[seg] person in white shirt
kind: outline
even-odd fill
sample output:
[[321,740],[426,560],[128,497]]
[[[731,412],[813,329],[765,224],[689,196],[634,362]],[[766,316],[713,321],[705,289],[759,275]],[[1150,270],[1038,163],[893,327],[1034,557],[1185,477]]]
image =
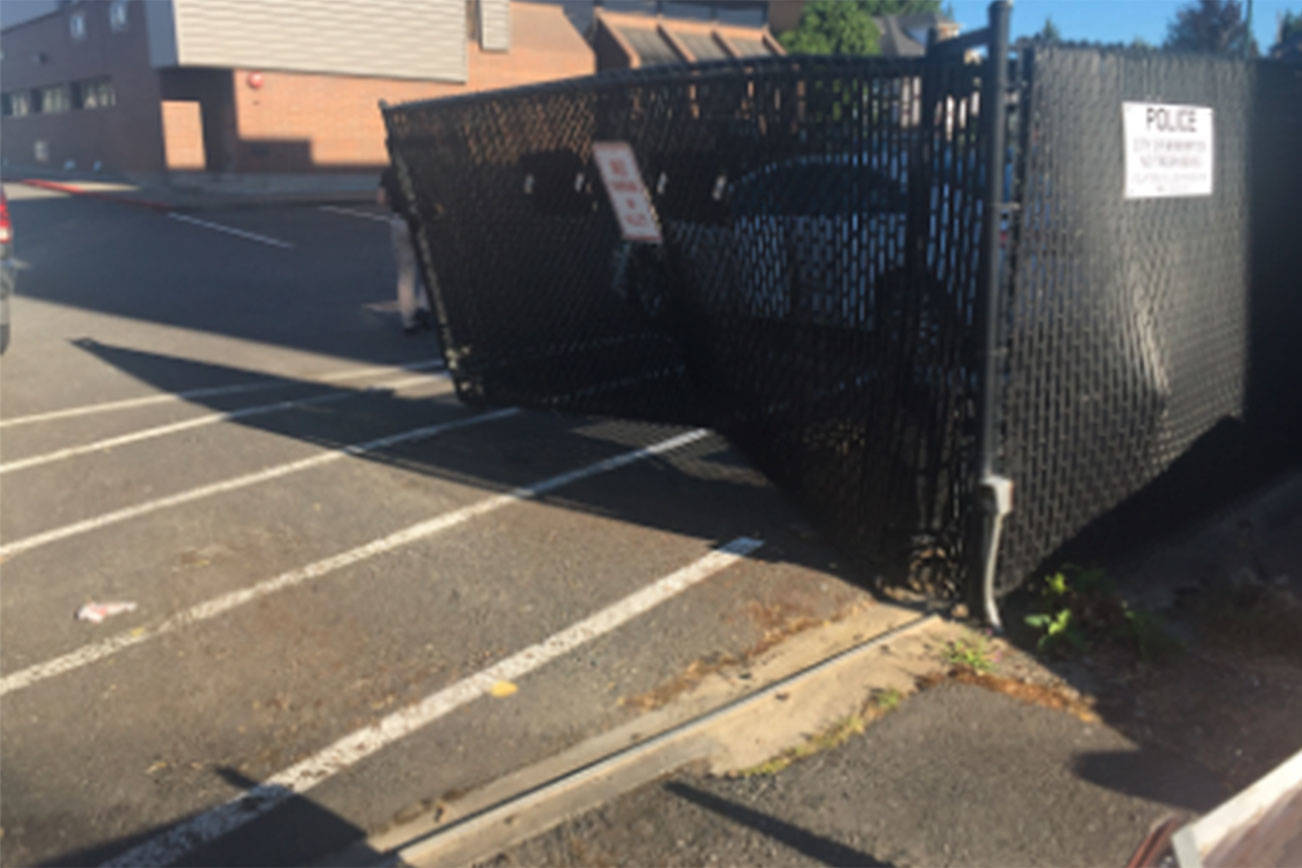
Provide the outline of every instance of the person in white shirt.
[[406,200],[394,169],[391,165],[383,172],[377,195],[377,202],[391,209],[390,230],[397,275],[397,300],[404,333],[410,336],[423,329],[431,328],[428,294],[422,282],[417,292],[418,271],[413,243],[413,233],[407,217]]

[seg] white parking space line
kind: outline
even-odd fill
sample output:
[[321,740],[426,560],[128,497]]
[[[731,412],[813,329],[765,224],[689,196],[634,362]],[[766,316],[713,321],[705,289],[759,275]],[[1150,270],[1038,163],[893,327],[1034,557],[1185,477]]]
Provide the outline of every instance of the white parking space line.
[[253,241],[284,249],[293,249],[294,244],[267,236],[196,218],[176,212],[169,212],[167,216],[172,219]]
[[257,484],[330,463],[351,456],[363,456],[403,443],[431,438],[446,432],[502,419],[518,414],[519,408],[507,408],[475,416],[418,428],[359,443],[331,449],[310,457],[270,467],[254,472],[120,509],[0,545],[0,559],[158,511]]
[[475,518],[523,501],[532,500],[569,484],[623,467],[702,439],[709,433],[707,429],[696,429],[647,446],[620,454],[448,512],[300,568],[293,569],[251,586],[227,593],[195,605],[151,626],[140,626],[42,663],[0,677],[0,696],[83,667],[131,647],[213,618],[273,593],[298,585],[429,537]]
[[460,707],[487,694],[497,682],[518,679],[630,621],[737,562],[763,545],[759,540],[741,537],[587,618],[476,673],[344,737],[314,755],[283,770],[227,802],[180,824],[103,864],[121,866],[173,864],[192,851],[264,815],[291,798],[305,792],[391,744],[423,728]]
[[408,364],[380,366],[334,372],[306,379],[281,378],[211,387],[91,404],[0,420],[0,428],[55,420],[105,412],[136,408],[163,403],[184,401],[192,399],[325,383],[339,382],[404,371],[416,371],[443,368],[443,363],[438,360],[425,360]]
[[[191,419],[103,439],[90,443],[0,464],[0,474],[21,470],[141,441],[192,429],[197,427],[295,408],[345,400],[384,390],[394,390],[429,382],[428,375],[372,385],[362,390],[348,390],[305,398],[293,399],[220,413],[210,414]],[[452,389],[449,383],[446,390]]]
[[353,209],[335,206],[323,205],[325,206],[319,206],[318,210],[331,213],[376,221],[386,223],[390,223],[390,217],[384,214],[369,212]]

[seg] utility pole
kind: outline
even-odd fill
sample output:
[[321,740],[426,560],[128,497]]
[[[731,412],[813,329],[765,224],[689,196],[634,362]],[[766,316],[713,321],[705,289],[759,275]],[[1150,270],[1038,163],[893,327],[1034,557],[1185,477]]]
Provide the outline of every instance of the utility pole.
[[1253,11],[1253,0],[1246,0],[1245,33],[1245,37],[1243,47],[1243,55],[1244,59],[1251,59]]

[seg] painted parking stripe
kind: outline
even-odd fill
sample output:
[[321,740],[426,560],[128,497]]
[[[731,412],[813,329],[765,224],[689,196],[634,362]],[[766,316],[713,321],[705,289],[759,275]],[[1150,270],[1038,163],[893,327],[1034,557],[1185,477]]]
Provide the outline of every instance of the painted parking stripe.
[[379,375],[410,371],[441,369],[444,364],[438,360],[424,360],[408,364],[380,366],[334,372],[306,379],[293,379],[285,377],[211,387],[91,404],[0,420],[0,427],[5,427],[77,417],[96,413],[130,409],[164,403],[306,385],[339,382]]
[[283,770],[227,802],[180,824],[103,864],[110,866],[125,866],[173,864],[198,847],[215,840],[269,812],[292,797],[300,795],[382,749],[427,726],[460,707],[487,694],[496,682],[516,680],[638,617],[747,556],[763,544],[758,540],[741,536],[700,559],[555,634],[378,721],[341,738],[318,753]]
[[336,206],[325,205],[319,206],[319,210],[331,213],[382,222],[386,224],[390,222],[390,217],[384,214],[369,212]]
[[200,219],[173,211],[168,213],[169,218],[248,240],[254,241],[283,249],[293,249],[294,244],[267,236]]
[[12,472],[176,433],[202,426],[295,408],[345,400],[381,390],[394,390],[429,382],[427,375],[373,385],[362,390],[348,390],[310,397],[293,399],[220,413],[210,414],[183,421],[141,430],[89,443],[0,464],[0,474]]
[[311,564],[288,571],[254,585],[207,600],[150,626],[138,627],[0,678],[0,696],[83,667],[131,647],[213,618],[271,594],[309,581],[432,536],[478,517],[520,502],[532,500],[577,481],[609,472],[705,438],[707,429],[696,429],[638,449],[632,450],[448,512]]
[[507,408],[483,414],[414,429],[360,443],[331,449],[310,457],[270,467],[254,472],[113,511],[0,545],[0,559],[161,510],[178,506],[208,497],[229,492],[327,464],[351,456],[364,456],[399,444],[431,438],[446,432],[507,418],[520,412],[519,408]]

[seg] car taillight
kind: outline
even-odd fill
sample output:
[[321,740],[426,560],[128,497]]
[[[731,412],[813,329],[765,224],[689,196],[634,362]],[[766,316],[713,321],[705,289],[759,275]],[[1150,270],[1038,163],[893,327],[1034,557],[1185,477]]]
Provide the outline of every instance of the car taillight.
[[12,238],[12,227],[6,198],[0,196],[0,243],[7,244],[11,242]]

